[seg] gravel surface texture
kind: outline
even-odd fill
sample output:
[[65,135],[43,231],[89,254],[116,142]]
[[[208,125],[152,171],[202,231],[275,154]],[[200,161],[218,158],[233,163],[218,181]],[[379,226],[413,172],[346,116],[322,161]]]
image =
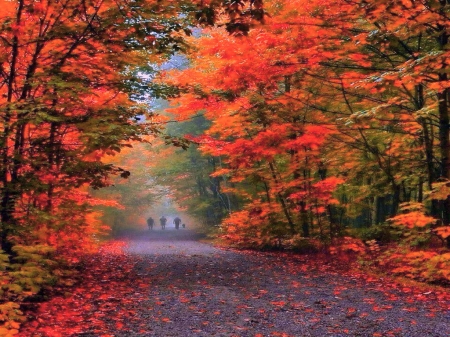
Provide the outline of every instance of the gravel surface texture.
[[[332,265],[312,264],[304,256],[219,249],[198,241],[197,235],[191,231],[169,229],[139,233],[128,239],[122,263],[133,265],[129,270],[118,271],[118,282],[105,279],[105,285],[89,296],[88,284],[79,286],[72,297],[87,310],[73,311],[65,323],[63,318],[58,319],[60,330],[45,329],[45,324],[50,325],[56,305],[48,305],[46,309],[42,309],[36,319],[41,319],[39,326],[35,324],[34,335],[29,328],[22,336],[67,336],[158,336],[162,337],[211,336],[285,336],[370,336],[449,337],[450,333],[449,297],[445,290],[425,290],[401,285],[377,278],[371,278],[359,273],[340,271]],[[72,329],[63,330],[72,323]],[[113,256],[105,265],[115,260]],[[103,263],[100,256],[97,261]],[[47,331],[56,331],[54,335]]]

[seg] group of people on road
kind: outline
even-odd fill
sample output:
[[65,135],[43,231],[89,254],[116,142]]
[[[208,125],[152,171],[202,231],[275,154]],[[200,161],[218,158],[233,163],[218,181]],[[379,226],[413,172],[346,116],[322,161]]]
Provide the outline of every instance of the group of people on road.
[[[150,217],[147,219],[147,223],[149,230],[153,230],[153,228],[155,224],[155,220],[151,217]],[[164,215],[159,219],[162,230],[164,230],[166,226],[167,222],[167,219]],[[175,223],[175,228],[178,230],[180,227],[181,222],[182,222],[180,218],[178,216],[174,218],[173,223],[174,225]],[[185,224],[182,224],[182,228],[185,228]]]

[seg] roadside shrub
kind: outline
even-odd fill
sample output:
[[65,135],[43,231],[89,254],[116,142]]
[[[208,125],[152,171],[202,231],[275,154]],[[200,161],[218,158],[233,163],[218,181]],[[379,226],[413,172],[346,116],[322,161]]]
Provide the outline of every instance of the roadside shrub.
[[314,239],[302,237],[301,235],[297,234],[283,243],[286,248],[295,252],[302,254],[318,253],[320,250],[320,246],[321,246],[319,241]]
[[386,251],[380,258],[379,261],[380,266],[387,268],[393,273],[420,281],[449,285],[450,283],[450,253],[446,252],[426,251],[422,250],[418,251],[412,251],[407,248],[398,248]]
[[17,245],[12,248],[14,256],[10,257],[5,252],[0,252],[0,296],[1,300],[0,305],[0,336],[11,336],[17,334],[21,324],[25,319],[23,313],[20,309],[20,305],[26,299],[38,295],[44,288],[55,284],[58,278],[55,272],[58,268],[58,264],[55,260],[55,249],[46,245],[27,246],[21,245]]
[[364,243],[360,239],[346,236],[348,237],[337,238],[339,239],[334,240],[333,246],[331,246],[329,250],[332,255],[337,254],[343,255],[346,254],[361,254],[361,255],[365,254],[366,250]]

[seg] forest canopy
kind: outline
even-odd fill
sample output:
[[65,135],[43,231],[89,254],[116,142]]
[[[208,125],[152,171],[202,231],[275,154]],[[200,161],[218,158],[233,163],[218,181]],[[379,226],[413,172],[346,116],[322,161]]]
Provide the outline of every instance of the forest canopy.
[[[438,263],[444,270],[449,264],[446,247],[450,246],[450,223],[449,60],[449,21],[450,5],[445,1],[336,1],[276,1],[265,1],[263,21],[252,20],[247,33],[229,31],[226,24],[203,29],[201,35],[186,39],[193,48],[187,54],[190,64],[187,69],[166,71],[159,76],[161,82],[178,88],[179,94],[171,100],[172,108],[168,110],[180,121],[203,119],[209,121],[191,133],[193,122],[185,122],[187,138],[198,145],[203,161],[188,153],[179,162],[185,173],[183,188],[190,191],[189,198],[180,193],[179,200],[194,212],[198,212],[198,203],[202,204],[204,223],[219,225],[221,236],[229,242],[244,247],[273,248],[295,247],[313,251],[322,246],[343,246],[355,251],[378,250],[380,245],[400,243],[399,249],[439,249],[441,254],[424,255],[413,261],[396,256],[397,261],[410,266],[399,270],[426,278],[448,279],[448,272],[430,276],[433,272],[414,269],[413,265]],[[228,18],[225,14],[217,21],[226,22]],[[389,254],[390,263],[396,260]]]

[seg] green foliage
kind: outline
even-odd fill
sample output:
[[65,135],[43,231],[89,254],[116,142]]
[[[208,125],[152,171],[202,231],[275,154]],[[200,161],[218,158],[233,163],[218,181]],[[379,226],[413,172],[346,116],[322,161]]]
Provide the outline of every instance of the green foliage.
[[10,274],[12,281],[11,285],[16,287],[17,289],[21,288],[21,292],[29,296],[37,294],[43,286],[56,283],[56,279],[52,273],[53,270],[57,265],[53,258],[54,258],[55,249],[52,247],[44,245],[28,246],[17,245],[13,247],[14,258],[10,267],[11,271]]
[[284,242],[284,244],[286,248],[298,253],[303,254],[317,253],[319,252],[322,245],[319,240],[312,239],[303,237],[304,236],[299,235],[295,235],[288,240]]
[[[429,281],[434,282],[440,282],[450,284],[450,253],[446,253],[444,254],[439,254],[430,258],[425,264],[420,272],[420,275]],[[418,265],[420,268],[420,263]]]
[[400,234],[398,230],[393,228],[387,224],[382,224],[378,225],[373,226],[354,229],[353,230],[354,235],[359,238],[365,242],[367,241],[376,240],[378,243],[385,244],[396,241],[400,238]]
[[42,292],[46,288],[54,286],[59,278],[57,275],[61,266],[60,262],[57,262],[54,248],[46,245],[39,245],[31,246],[17,245],[13,247],[13,257],[9,256],[3,252],[0,253],[0,264],[1,268],[0,277],[0,296],[1,300],[0,309],[0,335],[15,334],[21,324],[25,319],[20,308],[20,303],[28,298],[36,296]]
[[[181,208],[194,217],[204,226],[205,231],[217,229],[222,219],[229,213],[230,209],[237,206],[237,199],[224,192],[223,188],[227,186],[227,182],[222,178],[209,176],[221,165],[221,158],[210,156],[203,156],[194,142],[176,144],[173,140],[181,140],[185,134],[194,137],[202,132],[212,124],[201,115],[198,115],[191,120],[167,125],[165,132],[170,135],[169,142],[183,149],[171,149],[163,160],[157,160],[153,162],[149,172],[155,180],[155,184],[167,187],[171,192],[174,200]],[[157,153],[161,151],[167,151],[166,147],[162,145],[153,149]]]

